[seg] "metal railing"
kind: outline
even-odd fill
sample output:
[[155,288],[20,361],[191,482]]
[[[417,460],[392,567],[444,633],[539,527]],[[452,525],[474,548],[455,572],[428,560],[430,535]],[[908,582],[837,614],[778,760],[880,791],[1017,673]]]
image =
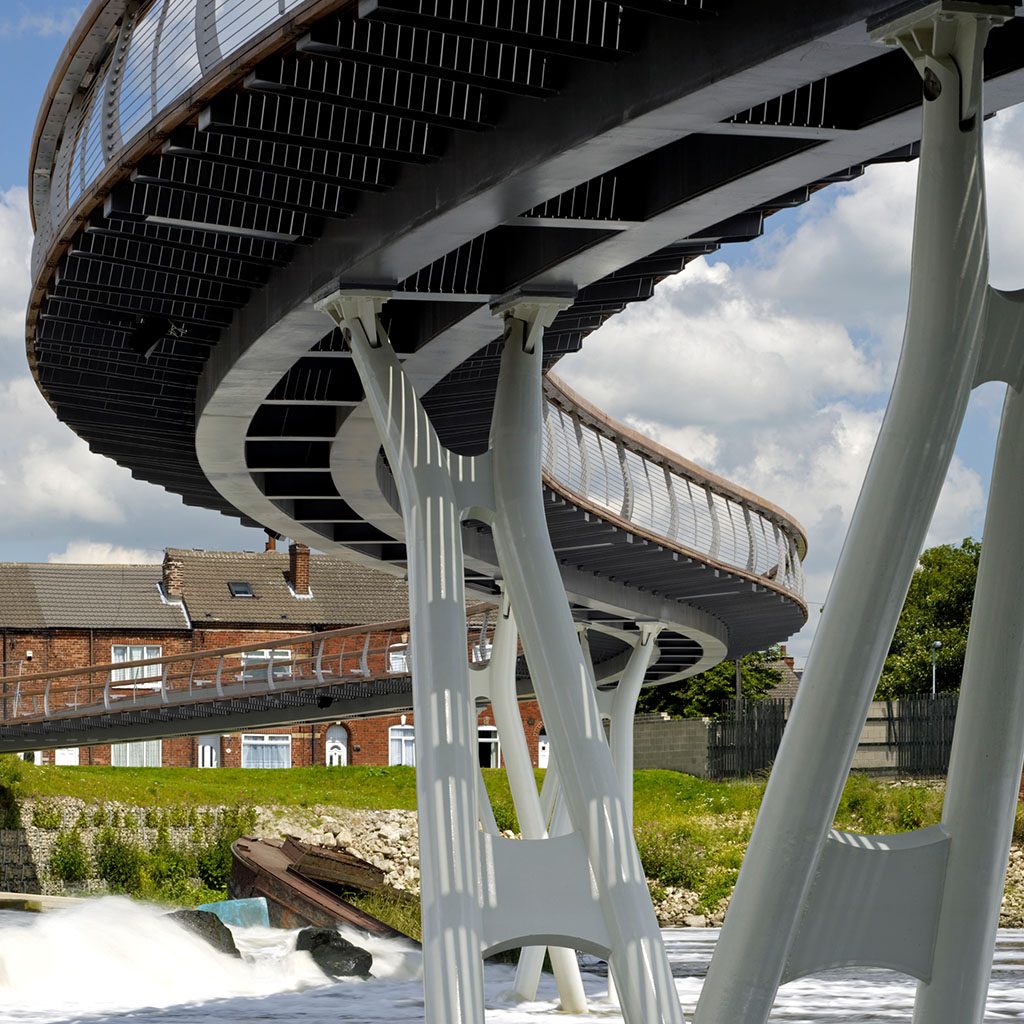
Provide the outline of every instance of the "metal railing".
[[700,557],[753,575],[802,599],[804,586],[801,556],[806,543],[795,525],[757,501],[740,495],[738,489],[714,485],[709,475],[689,471],[682,462],[607,418],[596,419],[592,410],[580,410],[561,384],[548,380],[545,410],[544,473],[561,488],[580,499]]
[[92,83],[75,98],[59,126],[62,140],[50,162],[42,153],[34,169],[33,189],[43,201],[35,203],[37,238],[33,254],[33,272],[48,253],[71,209],[122,151],[148,133],[160,116],[194,89],[200,81],[237,62],[240,51],[263,34],[287,24],[308,9],[320,5],[320,0],[157,0],[139,5],[113,2],[93,5],[82,18],[86,21],[96,10],[125,8],[111,39],[85,37],[98,55],[106,54],[86,79]]
[[[91,665],[25,675],[6,675],[0,679],[0,724],[10,724],[229,699],[309,688],[376,681],[411,676],[409,621],[397,621],[277,638],[267,638],[242,646],[208,649],[147,659]],[[476,664],[489,660],[494,623],[476,607],[469,612],[476,619],[467,628],[467,661]]]

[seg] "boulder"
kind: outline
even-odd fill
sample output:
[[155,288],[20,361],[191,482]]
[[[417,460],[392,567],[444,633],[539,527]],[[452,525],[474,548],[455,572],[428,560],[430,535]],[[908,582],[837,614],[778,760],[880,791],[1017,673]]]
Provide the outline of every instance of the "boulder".
[[309,951],[314,961],[323,972],[332,978],[351,977],[368,977],[372,963],[372,955],[367,951],[349,942],[333,929],[309,926],[302,929],[297,936],[296,950]]
[[214,914],[207,911],[190,909],[182,909],[165,915],[194,934],[202,938],[211,946],[221,952],[237,957],[241,955],[236,946],[230,929]]

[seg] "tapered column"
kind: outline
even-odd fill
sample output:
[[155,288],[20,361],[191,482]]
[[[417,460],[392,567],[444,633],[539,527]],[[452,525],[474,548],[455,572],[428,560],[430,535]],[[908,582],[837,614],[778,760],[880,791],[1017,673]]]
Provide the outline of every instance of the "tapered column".
[[610,733],[610,743],[613,760],[619,774],[628,822],[632,828],[633,821],[634,757],[634,730],[635,710],[645,676],[657,652],[656,637],[663,627],[662,623],[638,622],[639,641],[631,654],[614,694]]
[[964,54],[970,53],[978,26],[972,14],[922,25],[913,40],[937,48],[937,56],[922,57],[918,65],[926,95],[919,170],[910,300],[903,348],[893,391],[807,665],[779,751],[696,1013],[697,1024],[760,1024],[768,1017],[802,909],[852,761],[867,712],[955,445],[978,364],[987,277],[987,245],[979,127],[980,63],[963,71],[975,77],[973,121],[962,112],[961,100],[973,87],[963,87],[952,52],[959,37]]
[[983,1017],[1024,757],[1024,540],[1020,512],[1024,483],[1024,396],[1008,388],[992,478],[986,522],[941,824],[952,835],[930,982],[919,985],[914,1019],[917,1024],[980,1024]]
[[557,754],[563,793],[571,820],[584,842],[611,943],[610,966],[615,976],[626,1024],[681,1024],[682,1015],[614,767],[548,535],[541,490],[542,334],[554,311],[526,303],[513,308],[506,320],[506,340],[499,377],[491,437],[495,499],[494,537],[498,558],[518,621],[547,730]]
[[376,319],[382,296],[337,294],[320,306],[351,334],[350,349],[399,491],[407,546],[419,828],[423,945],[423,975],[426,1024],[484,1024],[481,911],[478,896],[479,867],[476,714],[469,681],[460,514],[448,457]]
[[[548,833],[524,731],[515,686],[515,667],[517,658],[518,632],[513,610],[505,598],[496,627],[490,661],[491,702],[512,798],[524,840],[544,840]],[[586,1013],[587,1001],[574,951],[563,947],[548,947],[563,1012]],[[542,963],[544,947],[526,947],[520,959],[514,990],[522,999],[535,999],[537,982],[531,966],[539,955]]]

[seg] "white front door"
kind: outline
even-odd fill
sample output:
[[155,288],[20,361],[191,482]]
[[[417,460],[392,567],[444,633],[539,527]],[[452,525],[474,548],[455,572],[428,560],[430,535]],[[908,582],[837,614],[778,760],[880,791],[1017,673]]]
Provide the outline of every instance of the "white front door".
[[549,742],[547,736],[546,731],[542,729],[538,737],[538,767],[546,769],[548,767],[550,751]]
[[70,748],[63,748],[55,750],[55,764],[67,766],[79,766],[79,747],[72,747]]
[[197,763],[200,768],[219,768],[220,752],[220,736],[204,736],[197,739]]
[[326,766],[346,766],[348,762],[348,733],[344,726],[334,725],[328,728],[326,739]]

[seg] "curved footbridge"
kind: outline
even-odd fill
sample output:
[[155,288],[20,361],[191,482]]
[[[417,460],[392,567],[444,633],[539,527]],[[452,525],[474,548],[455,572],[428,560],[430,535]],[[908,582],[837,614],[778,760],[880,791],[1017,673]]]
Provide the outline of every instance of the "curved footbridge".
[[[963,940],[941,915],[946,832],[904,842],[830,842],[827,830],[971,385],[988,379],[1017,384],[1016,301],[987,289],[980,128],[984,116],[1024,99],[1024,25],[1013,10],[945,0],[924,7],[853,0],[828,5],[691,0],[92,0],[61,57],[42,106],[32,155],[33,289],[26,328],[29,365],[54,411],[100,452],[191,502],[409,576],[423,897],[425,1014],[428,1024],[483,1024],[482,953],[525,944],[515,987],[529,998],[548,945],[564,1009],[580,1009],[582,993],[572,947],[606,955],[627,1024],[682,1020],[631,832],[631,710],[643,682],[667,682],[788,635],[804,621],[801,529],[780,510],[611,421],[547,372],[600,325],[696,257],[760,234],[765,217],[879,161],[923,158],[923,206],[907,347],[949,344],[941,356],[902,363],[892,406],[844,559],[698,1012],[700,1024],[761,1024],[780,981],[841,962],[883,964],[916,973],[925,983],[921,1024],[975,1021],[991,913]],[[162,680],[159,691],[99,694],[5,720],[4,730],[79,728],[69,722],[215,705]],[[501,839],[480,786],[471,716],[479,699],[492,701],[526,843]],[[221,700],[252,684],[240,700],[333,702],[352,681],[327,680],[313,653],[297,656],[291,679],[220,679]],[[520,643],[557,758],[538,795],[515,716]],[[467,600],[497,604],[488,663],[471,671],[467,654]],[[952,848],[954,873],[999,859],[999,841]],[[894,908],[923,885],[927,889],[902,930]],[[955,981],[965,942],[971,949],[970,985]],[[941,425],[927,410],[955,410]]]

